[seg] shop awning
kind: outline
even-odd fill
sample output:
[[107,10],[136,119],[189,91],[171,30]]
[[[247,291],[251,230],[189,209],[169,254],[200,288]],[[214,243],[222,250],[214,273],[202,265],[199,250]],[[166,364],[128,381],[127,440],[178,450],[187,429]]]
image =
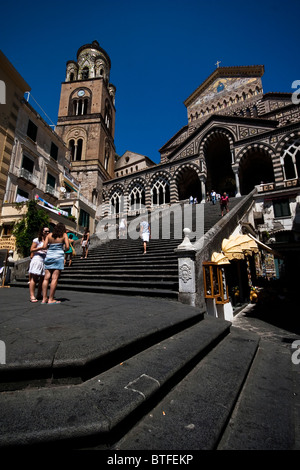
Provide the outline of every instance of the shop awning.
[[252,240],[253,239],[260,248],[271,253],[276,257],[279,258],[283,258],[283,256],[279,253],[273,249],[269,246],[263,243],[259,240],[250,234],[249,233],[249,238],[250,236]]
[[78,192],[77,189],[76,189],[70,184],[65,180],[64,181],[65,186],[66,185],[75,192]]
[[235,259],[244,259],[244,253],[238,241],[235,238],[229,239],[224,238],[222,242],[222,251],[226,257],[230,260]]
[[219,265],[230,264],[230,262],[228,258],[221,252],[221,253],[214,252],[211,257],[211,261]]
[[223,239],[222,246],[222,251],[229,260],[234,259],[244,259],[244,255],[251,255],[258,252],[258,246],[256,242],[248,235],[239,234],[235,236],[230,236],[229,239]]

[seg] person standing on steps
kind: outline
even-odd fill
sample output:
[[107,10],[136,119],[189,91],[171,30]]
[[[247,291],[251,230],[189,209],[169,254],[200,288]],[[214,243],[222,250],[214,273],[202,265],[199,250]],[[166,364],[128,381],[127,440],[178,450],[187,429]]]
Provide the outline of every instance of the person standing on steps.
[[82,240],[82,245],[81,243],[82,249],[82,254],[81,259],[85,258],[86,260],[88,253],[89,246],[90,240],[90,233],[88,228],[86,227],[84,231],[84,232]]
[[[49,227],[42,227],[39,232],[38,237],[33,240],[30,251],[31,253],[31,259],[29,269],[29,280],[30,302],[34,303],[41,299],[42,295],[42,284],[44,279],[45,271],[44,263],[47,251],[46,249],[42,249],[45,239],[50,232]],[[35,287],[38,282],[38,288],[37,295],[35,298]]]
[[73,253],[75,253],[74,246],[73,246],[75,239],[74,241],[74,236],[72,233],[68,233],[67,235],[69,239],[69,243],[70,245],[68,250],[66,252],[65,250],[65,255],[64,266],[65,264],[68,263],[69,268],[72,264],[72,261]]
[[194,200],[193,196],[191,195],[189,199],[189,204],[193,204]]
[[217,204],[216,203],[216,193],[213,189],[211,192],[211,200],[213,205]]
[[223,216],[225,209],[227,214],[229,211],[229,198],[226,192],[224,192],[220,199],[221,216]]
[[141,223],[140,224],[140,235],[143,241],[143,244],[144,250],[143,254],[146,254],[147,248],[147,243],[149,243],[150,235],[150,226],[148,222],[145,218],[143,218]]
[[[64,268],[64,245],[66,251],[70,248],[69,239],[66,233],[66,228],[64,224],[58,223],[52,232],[47,235],[43,245],[43,249],[48,249],[45,261],[45,275],[42,287],[43,295],[42,304],[56,304],[61,302],[55,300],[54,297],[59,277],[61,272]],[[50,287],[49,300],[47,296],[48,287],[51,276],[52,276]]]
[[126,237],[126,233],[127,223],[125,218],[122,218],[120,222],[119,229],[119,238],[124,238]]

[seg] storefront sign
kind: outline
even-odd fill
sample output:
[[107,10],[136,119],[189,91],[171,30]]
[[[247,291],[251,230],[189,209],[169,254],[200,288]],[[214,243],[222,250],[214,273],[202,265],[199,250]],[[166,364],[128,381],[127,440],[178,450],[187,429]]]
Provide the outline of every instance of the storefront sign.
[[11,238],[0,238],[0,249],[12,250],[15,251],[16,245],[16,241],[14,237],[9,237]]

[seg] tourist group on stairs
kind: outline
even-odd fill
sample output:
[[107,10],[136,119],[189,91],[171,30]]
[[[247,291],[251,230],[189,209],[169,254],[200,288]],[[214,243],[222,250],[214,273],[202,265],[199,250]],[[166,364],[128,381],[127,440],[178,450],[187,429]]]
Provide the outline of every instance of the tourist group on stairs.
[[[66,264],[70,267],[72,264],[72,258],[76,255],[74,243],[79,238],[72,232],[67,233],[65,225],[61,223],[57,223],[51,233],[49,227],[41,227],[38,237],[34,238],[30,250],[30,255],[31,259],[28,271],[29,275],[29,283],[30,302],[37,303],[40,299],[42,304],[54,304],[61,303],[54,298],[58,282],[59,277]],[[88,250],[90,242],[90,233],[88,228],[86,228],[83,235],[81,244],[82,250],[82,258],[86,259],[88,254]],[[50,284],[49,297],[48,292],[49,282]],[[37,295],[34,294],[37,286]]]

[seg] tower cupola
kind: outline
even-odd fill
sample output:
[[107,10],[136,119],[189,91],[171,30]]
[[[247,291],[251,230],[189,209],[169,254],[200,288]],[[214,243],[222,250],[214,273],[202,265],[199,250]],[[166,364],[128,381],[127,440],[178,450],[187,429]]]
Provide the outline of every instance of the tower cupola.
[[99,45],[98,41],[94,40],[91,44],[87,44],[80,47],[77,53],[77,62],[73,61],[67,61],[66,81],[85,80],[96,78],[102,78],[107,83],[109,83],[111,63],[108,55]]

